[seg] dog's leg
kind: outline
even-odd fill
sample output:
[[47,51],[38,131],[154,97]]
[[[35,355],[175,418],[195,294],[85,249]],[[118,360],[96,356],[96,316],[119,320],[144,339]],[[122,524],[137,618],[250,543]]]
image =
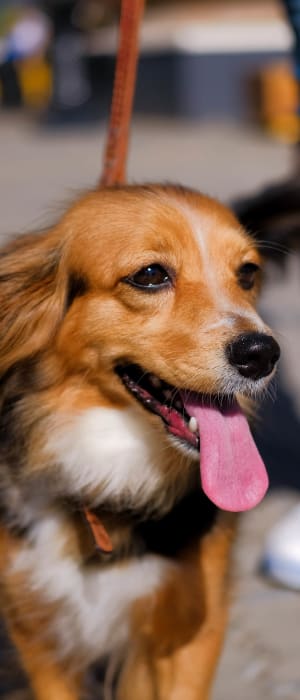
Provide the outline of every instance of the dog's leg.
[[20,658],[21,664],[28,678],[29,684],[34,696],[35,700],[79,700],[81,681],[81,675],[71,672],[68,666],[56,659],[55,648],[48,645],[43,641],[43,620],[41,624],[40,641],[35,621],[31,634],[28,612],[26,610],[25,623],[22,617],[22,609],[18,612],[15,606],[13,615],[8,613],[7,618],[7,624],[10,636],[19,654]]
[[39,602],[38,598],[26,584],[26,580],[23,573],[15,572],[13,566],[14,558],[20,547],[20,541],[2,528],[0,534],[0,550],[1,592],[2,613],[10,636],[18,652],[22,666],[28,678],[35,700],[79,700],[82,677],[76,671],[72,672],[69,665],[60,660],[54,641],[49,636],[48,632],[53,616],[59,612],[51,607],[47,608]]
[[80,679],[74,676],[70,676],[67,670],[63,668],[63,665],[56,665],[49,660],[41,649],[31,645],[29,641],[20,645],[17,641],[18,635],[12,634],[12,638],[20,654],[22,665],[28,677],[30,686],[35,700],[79,700],[80,694]]
[[34,700],[79,700],[80,695],[81,677],[71,673],[68,669],[63,667],[63,663],[55,663],[50,653],[36,644],[32,643],[30,639],[24,637],[22,633],[20,634],[18,629],[13,626],[10,630],[12,639],[19,653],[23,668],[28,678],[30,687],[33,693]]
[[[210,534],[204,537],[191,557],[188,564],[182,567],[181,590],[177,583],[177,601],[171,583],[160,598],[153,612],[151,622],[146,621],[142,637],[128,658],[120,680],[118,700],[198,700],[208,700],[218,660],[221,652],[227,617],[228,597],[228,571],[231,545],[235,528],[231,517],[221,515],[227,522],[219,522]],[[189,598],[198,596],[198,615],[196,605],[193,613]],[[195,587],[191,577],[191,567],[193,571],[193,577],[198,583]],[[194,618],[194,629],[191,623],[191,613]],[[186,613],[186,631],[184,627],[184,617]],[[147,607],[143,604],[144,616]],[[184,640],[185,635],[190,638]]]

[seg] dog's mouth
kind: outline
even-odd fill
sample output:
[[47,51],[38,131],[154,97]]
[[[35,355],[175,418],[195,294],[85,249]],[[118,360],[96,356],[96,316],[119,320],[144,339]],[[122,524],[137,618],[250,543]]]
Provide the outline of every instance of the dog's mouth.
[[252,508],[259,503],[265,494],[268,484],[268,479],[265,467],[254,442],[245,416],[234,397],[223,396],[219,398],[185,390],[174,386],[152,373],[135,364],[118,365],[116,371],[127,391],[147,410],[160,417],[168,433],[181,447],[188,448],[196,455],[200,453],[200,472],[202,489],[206,494],[218,507],[231,511],[243,511]]
[[163,422],[168,433],[176,439],[183,446],[198,452],[200,448],[200,442],[198,424],[196,418],[188,414],[186,409],[179,389],[160,378],[156,375],[144,370],[136,364],[131,364],[124,366],[117,366],[116,371],[126,388],[134,397],[138,401],[142,404],[145,409],[160,417]]

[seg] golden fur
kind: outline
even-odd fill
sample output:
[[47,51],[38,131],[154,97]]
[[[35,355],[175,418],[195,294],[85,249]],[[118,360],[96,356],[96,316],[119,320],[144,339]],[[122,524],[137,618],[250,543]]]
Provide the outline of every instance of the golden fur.
[[[260,280],[248,291],[237,285],[237,268],[246,262],[261,263],[255,246],[229,211],[219,203],[196,192],[177,187],[144,186],[107,189],[86,194],[49,230],[15,240],[0,255],[1,478],[1,504],[2,522],[0,542],[1,591],[4,614],[37,700],[77,700],[86,668],[98,655],[92,638],[85,642],[70,629],[73,644],[63,646],[62,621],[69,625],[67,593],[56,590],[53,581],[66,561],[70,571],[70,589],[79,576],[94,590],[99,575],[111,568],[124,577],[130,562],[138,566],[143,530],[133,536],[132,512],[144,513],[146,518],[166,517],[198,483],[199,466],[194,456],[177,448],[169,439],[160,418],[145,411],[128,392],[114,369],[121,362],[136,363],[174,386],[208,394],[233,391],[232,377],[228,375],[224,347],[239,333],[266,329],[254,308]],[[128,591],[128,641],[121,648],[122,661],[116,697],[120,700],[206,700],[223,639],[226,616],[230,547],[234,532],[234,517],[216,511],[206,504],[198,514],[204,528],[185,536],[188,515],[175,523],[183,545],[164,562],[164,553],[155,549],[148,566],[154,582],[133,602]],[[77,437],[87,415],[87,426],[97,425],[98,415],[108,421],[122,418],[135,438],[134,454],[148,454],[144,464],[126,481],[127,460],[111,482],[105,465],[105,476],[77,452]],[[142,294],[126,281],[131,274],[154,262],[172,271],[177,283],[162,293]],[[114,543],[113,559],[94,554],[93,539],[80,514],[81,504],[102,509],[102,519]],[[78,450],[93,457],[93,440],[97,441],[97,428],[87,447],[82,434]],[[112,450],[123,430],[118,428],[107,449]],[[45,574],[49,551],[49,591]],[[115,589],[115,600],[123,593]]]

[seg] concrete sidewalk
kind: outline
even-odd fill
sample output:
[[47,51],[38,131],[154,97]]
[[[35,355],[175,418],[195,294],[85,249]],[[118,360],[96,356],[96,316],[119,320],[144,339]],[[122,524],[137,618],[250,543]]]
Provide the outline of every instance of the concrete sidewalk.
[[[272,484],[282,490],[273,490],[260,507],[241,518],[241,530],[236,549],[236,571],[230,627],[215,686],[213,700],[300,700],[299,630],[300,626],[300,595],[271,587],[257,572],[265,535],[271,526],[298,498],[296,488],[300,488],[299,449],[300,409],[300,376],[299,363],[300,341],[300,262],[291,256],[288,274],[284,277],[272,271],[263,296],[262,309],[269,322],[276,329],[283,351],[279,391],[280,400],[276,404],[267,403],[265,407],[266,423],[260,430],[259,441],[271,473]],[[277,144],[249,128],[157,120],[138,120],[134,126],[130,164],[130,177],[135,181],[173,181],[195,186],[210,194],[226,199],[250,192],[264,184],[288,175],[291,159],[290,148]],[[104,128],[76,131],[43,132],[25,120],[0,116],[0,149],[2,166],[0,174],[0,235],[3,239],[9,234],[44,225],[47,220],[57,217],[57,211],[80,190],[94,185],[99,175]]]

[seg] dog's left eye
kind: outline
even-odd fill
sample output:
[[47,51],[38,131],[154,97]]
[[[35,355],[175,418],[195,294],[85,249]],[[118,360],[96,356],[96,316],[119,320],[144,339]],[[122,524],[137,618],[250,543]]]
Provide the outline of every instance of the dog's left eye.
[[249,290],[253,288],[256,281],[258,271],[260,270],[260,266],[255,263],[249,262],[243,264],[239,269],[237,274],[238,280],[239,285],[245,290]]
[[159,264],[154,263],[142,268],[131,276],[126,277],[123,281],[135,287],[148,291],[158,291],[158,290],[168,286],[172,283],[172,280],[169,272]]

